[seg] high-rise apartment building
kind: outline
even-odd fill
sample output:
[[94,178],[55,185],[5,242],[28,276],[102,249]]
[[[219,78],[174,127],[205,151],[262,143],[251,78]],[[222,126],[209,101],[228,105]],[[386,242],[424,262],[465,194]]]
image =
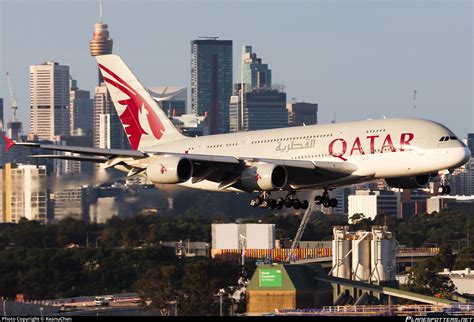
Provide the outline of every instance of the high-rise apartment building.
[[70,117],[71,115],[70,124],[70,135],[92,135],[93,125],[93,101],[90,97],[90,92],[88,91],[79,89],[77,85],[77,81],[72,79],[71,81],[70,96]]
[[70,112],[69,107],[70,101],[69,90],[70,86],[69,79],[69,66],[61,65],[54,61],[48,61],[42,64],[30,66],[29,84],[30,98],[30,129],[31,133],[38,136],[40,140],[54,140],[54,137],[60,135],[68,135],[70,132]]
[[314,103],[298,102],[290,102],[287,104],[288,116],[288,122],[290,126],[314,125],[318,123],[317,122],[318,104]]
[[271,71],[268,67],[268,65],[262,63],[262,59],[257,57],[257,54],[252,52],[252,46],[243,46],[242,51],[242,82],[246,85],[249,90],[257,88],[271,87],[272,84]]
[[0,186],[2,205],[3,210],[0,214],[0,222],[14,223],[18,223],[20,219],[24,217],[29,220],[35,220],[43,223],[47,221],[48,203],[47,179],[46,166],[24,165],[7,163],[0,172],[1,183]]
[[209,120],[209,124],[210,134],[225,133],[229,132],[229,101],[232,94],[233,75],[232,72],[232,40],[219,40],[215,39],[200,39],[191,41],[191,99],[192,113],[202,116],[207,113]]

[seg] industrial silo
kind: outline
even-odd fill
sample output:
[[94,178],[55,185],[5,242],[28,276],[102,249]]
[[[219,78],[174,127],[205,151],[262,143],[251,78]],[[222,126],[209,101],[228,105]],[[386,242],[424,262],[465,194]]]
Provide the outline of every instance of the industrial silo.
[[370,264],[371,242],[371,233],[366,231],[359,231],[354,234],[354,238],[352,241],[352,279],[360,281],[369,281],[371,269]]
[[391,281],[395,280],[396,270],[396,261],[395,263],[396,255],[395,240],[393,237],[392,233],[387,231],[386,227],[374,226],[372,229],[371,254],[371,281],[381,283],[379,282]]
[[333,234],[334,238],[332,242],[333,253],[332,260],[332,275],[337,277],[349,279],[351,278],[351,258],[349,253],[351,249],[351,244],[350,235],[348,232],[348,226],[335,226],[333,229]]

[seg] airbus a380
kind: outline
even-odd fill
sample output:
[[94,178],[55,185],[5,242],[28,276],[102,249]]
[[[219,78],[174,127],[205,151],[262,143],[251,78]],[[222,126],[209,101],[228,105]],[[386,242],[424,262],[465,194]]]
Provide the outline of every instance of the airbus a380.
[[[327,207],[337,207],[337,200],[328,196],[332,188],[384,178],[389,186],[397,188],[421,188],[427,185],[432,177],[451,171],[467,162],[471,154],[468,148],[446,127],[436,122],[412,118],[398,118],[284,128],[214,135],[191,138],[182,135],[119,56],[113,55],[96,56],[101,72],[130,143],[132,150],[123,150],[65,146],[26,142],[15,142],[4,136],[7,152],[14,144],[68,153],[64,155],[36,155],[32,157],[53,158],[99,162],[132,175],[141,175],[158,184],[178,184],[186,187],[216,191],[247,192],[260,192],[260,196],[250,199],[250,206],[280,209],[284,206],[305,209],[309,206],[308,200],[298,200],[296,193],[301,190],[323,189],[324,193],[316,197],[314,201]],[[273,199],[270,194],[279,191],[287,191],[286,198]],[[441,185],[440,193],[449,193],[449,186]]]

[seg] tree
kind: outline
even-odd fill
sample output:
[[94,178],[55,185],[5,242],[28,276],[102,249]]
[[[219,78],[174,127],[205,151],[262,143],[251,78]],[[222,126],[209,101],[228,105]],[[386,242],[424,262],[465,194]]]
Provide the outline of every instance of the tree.
[[162,316],[169,316],[170,302],[175,301],[177,294],[177,273],[175,267],[170,265],[164,265],[148,271],[134,284],[134,288],[139,294],[142,300],[143,305],[149,307],[158,309]]

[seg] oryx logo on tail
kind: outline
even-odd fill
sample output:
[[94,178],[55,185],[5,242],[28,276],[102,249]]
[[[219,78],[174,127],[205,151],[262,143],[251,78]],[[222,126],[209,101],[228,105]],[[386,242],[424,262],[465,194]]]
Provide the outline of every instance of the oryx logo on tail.
[[145,112],[149,127],[154,136],[158,141],[166,130],[158,116],[150,105],[134,90],[121,78],[109,69],[101,64],[99,64],[99,68],[104,72],[105,71],[111,78],[104,75],[104,81],[118,89],[129,97],[128,99],[119,100],[118,103],[121,105],[126,106],[124,112],[120,114],[120,118],[123,124],[131,145],[132,149],[137,150],[139,146],[142,135],[150,135],[142,126],[140,120],[140,116]]

